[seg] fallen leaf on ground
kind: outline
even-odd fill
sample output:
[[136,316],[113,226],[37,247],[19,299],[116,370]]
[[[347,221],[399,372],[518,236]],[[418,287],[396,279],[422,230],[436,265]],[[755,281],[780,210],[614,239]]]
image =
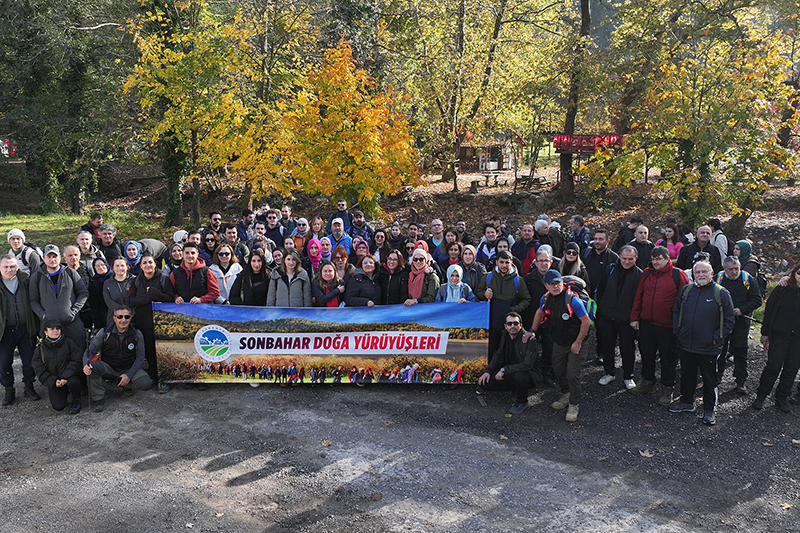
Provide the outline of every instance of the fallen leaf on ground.
[[513,415],[509,413],[506,413],[504,416],[507,418],[511,418]]
[[792,504],[782,503],[781,506],[784,510],[787,510],[792,508]]
[[[792,442],[794,444],[800,444],[800,439],[793,439]],[[0,473],[1,472],[5,471],[5,469],[0,469]]]
[[652,428],[653,427],[652,424],[646,423],[645,422],[644,427],[648,428]]
[[639,450],[639,454],[643,457],[647,458],[651,458],[655,456],[654,455],[651,451],[650,453],[649,449],[647,450]]
[[338,486],[335,490],[335,492],[342,492],[344,491],[344,487],[342,486]]
[[392,425],[392,422],[385,422],[383,425],[383,427],[388,427]]
[[508,440],[508,437],[505,435],[500,435],[500,440]]
[[765,442],[764,441],[763,446],[768,447],[773,447],[773,443],[769,442]]
[[223,514],[225,513],[217,513],[216,512],[215,517],[219,518],[225,515]]
[[659,453],[666,453],[666,450],[664,449],[659,449],[661,448],[655,450]]
[[599,456],[598,461],[606,461],[607,459],[607,457],[600,457]]
[[327,447],[331,446],[332,444],[332,442],[328,440],[323,440],[321,444],[322,446]]
[[377,501],[382,499],[382,494],[380,493],[376,493],[372,494],[371,498],[373,501]]

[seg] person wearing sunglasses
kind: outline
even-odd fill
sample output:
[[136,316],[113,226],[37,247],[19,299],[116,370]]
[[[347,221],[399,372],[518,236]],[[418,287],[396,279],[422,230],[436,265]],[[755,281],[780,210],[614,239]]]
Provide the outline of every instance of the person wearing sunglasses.
[[590,285],[589,275],[585,266],[580,257],[580,250],[578,244],[574,243],[567,243],[565,247],[564,255],[558,266],[557,270],[564,276],[575,276],[580,278],[585,282],[587,289],[593,289]]
[[439,280],[432,268],[428,266],[429,258],[428,254],[423,248],[417,248],[413,251],[408,281],[408,296],[404,303],[405,307],[421,303],[434,303],[439,286]]
[[530,389],[535,387],[536,383],[542,381],[539,359],[541,350],[538,342],[533,338],[523,341],[522,319],[519,313],[510,312],[505,315],[504,322],[505,329],[501,337],[499,347],[492,357],[483,374],[479,377],[476,392],[481,395],[487,390],[514,390],[516,399],[508,411],[512,415],[520,415],[528,407],[528,394]]
[[242,272],[243,268],[230,245],[224,243],[216,251],[209,270],[213,273],[217,280],[220,294],[214,303],[229,305],[231,290],[238,275]]
[[116,378],[116,386],[128,390],[135,388],[145,390],[151,388],[153,383],[150,377],[142,367],[145,360],[145,349],[143,334],[131,325],[132,311],[130,307],[120,306],[113,311],[113,324],[99,330],[83,355],[83,372],[88,377],[89,393],[94,412],[102,412],[105,408],[105,388],[103,378]]

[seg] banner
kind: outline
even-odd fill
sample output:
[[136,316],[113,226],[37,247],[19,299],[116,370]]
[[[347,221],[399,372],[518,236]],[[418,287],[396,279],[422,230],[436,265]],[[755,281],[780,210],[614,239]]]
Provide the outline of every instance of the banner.
[[294,384],[396,382],[464,383],[474,381],[485,367],[489,318],[489,302],[472,302],[463,304],[447,303],[347,308],[283,308],[209,305],[153,304],[160,380],[167,382],[234,382]]

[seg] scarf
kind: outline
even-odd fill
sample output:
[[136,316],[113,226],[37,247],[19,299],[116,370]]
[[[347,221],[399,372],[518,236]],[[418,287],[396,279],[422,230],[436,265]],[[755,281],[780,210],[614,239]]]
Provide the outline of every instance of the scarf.
[[[124,248],[125,252],[125,257],[127,261],[130,268],[135,267],[140,262],[142,254],[142,247],[140,243],[136,241],[132,240],[131,241],[127,241]],[[127,247],[132,244],[136,247],[137,253],[136,257],[132,258],[128,257],[127,252]]]
[[[308,241],[307,246],[307,256],[311,262],[313,268],[318,270],[321,260],[323,259],[321,251],[321,241],[315,238],[313,238]],[[310,250],[312,245],[316,245],[318,251],[316,256],[311,256]]]
[[[410,297],[417,300],[421,297],[426,273],[427,261],[427,253],[418,247],[413,253],[412,258],[412,266],[409,276],[408,292]],[[426,261],[421,263],[421,267],[417,268],[417,263],[413,261],[413,258],[418,256],[424,258]]]
[[752,255],[752,247],[748,241],[744,240],[740,240],[735,243],[739,246],[740,251],[739,260],[741,265],[744,266],[751,257]]
[[[450,265],[447,270],[447,283],[446,296],[444,301],[450,303],[457,303],[463,296],[463,284],[461,280],[463,277],[463,271],[461,267],[457,265]],[[449,279],[454,272],[457,273],[459,280],[457,284],[453,284]]]
[[[327,236],[320,239],[319,238],[320,246],[320,254],[321,259],[323,259],[327,261],[332,261],[332,253],[328,253],[327,255],[323,255],[321,249],[321,245],[323,240],[326,240],[329,245],[333,244]],[[332,246],[331,249],[332,251]]]

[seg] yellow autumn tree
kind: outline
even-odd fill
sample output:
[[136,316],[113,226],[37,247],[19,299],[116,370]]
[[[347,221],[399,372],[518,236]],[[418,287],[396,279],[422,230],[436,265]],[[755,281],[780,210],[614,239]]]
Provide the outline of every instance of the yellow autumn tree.
[[342,41],[337,47],[327,50],[323,64],[309,68],[298,82],[299,89],[293,97],[280,100],[274,110],[265,110],[264,120],[241,137],[238,148],[239,157],[233,164],[234,168],[244,172],[255,191],[264,192],[271,188],[285,195],[296,189],[307,193],[346,198],[372,213],[379,210],[377,201],[381,195],[397,193],[404,184],[416,185],[419,181],[417,155],[408,119],[398,106],[398,97],[390,90],[381,90],[373,79],[363,70],[356,68],[350,45]]

